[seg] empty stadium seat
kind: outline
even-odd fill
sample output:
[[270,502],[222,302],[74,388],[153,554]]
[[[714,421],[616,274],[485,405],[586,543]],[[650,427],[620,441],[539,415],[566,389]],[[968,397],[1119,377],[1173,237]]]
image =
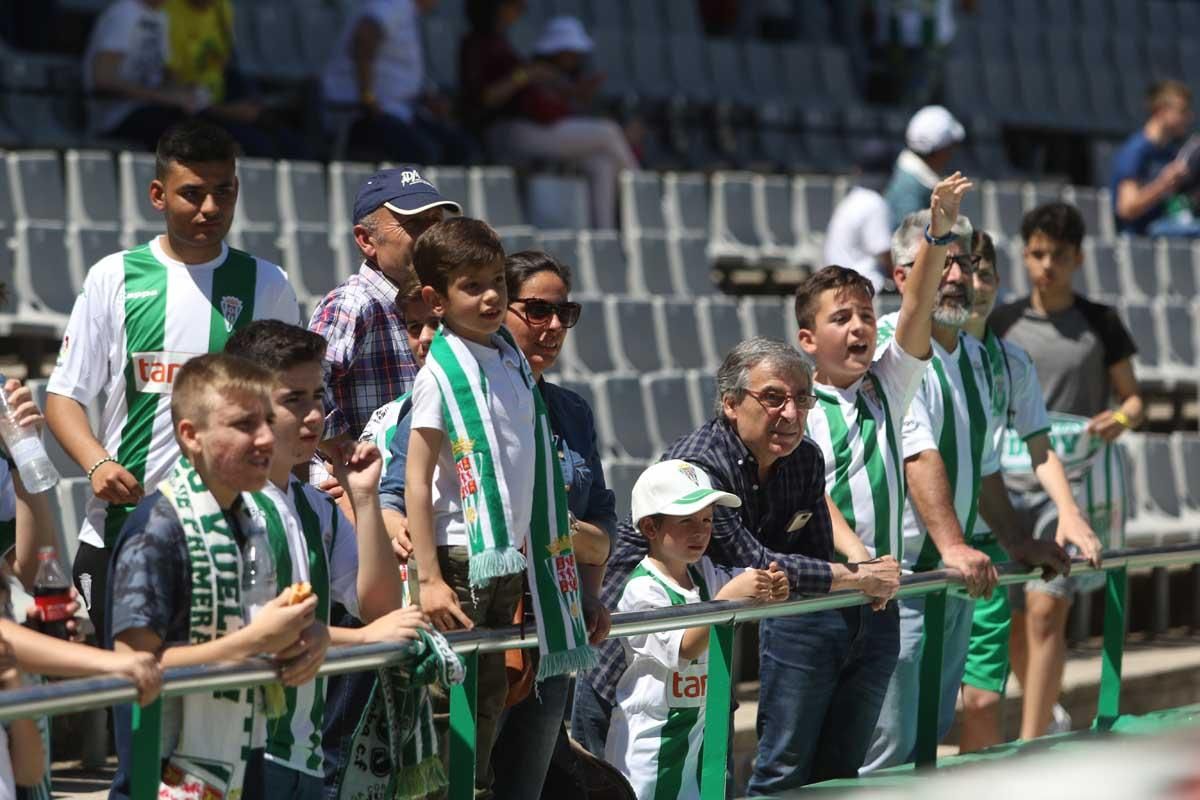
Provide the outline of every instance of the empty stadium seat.
[[1136,301],[1129,301],[1122,304],[1121,315],[1129,329],[1138,349],[1134,359],[1137,374],[1140,379],[1155,381],[1163,378],[1163,349],[1160,343],[1160,335],[1156,321],[1155,310],[1148,304]]
[[330,191],[330,200],[331,222],[337,228],[350,228],[356,221],[352,219],[354,202],[358,192],[367,179],[376,172],[375,166],[367,163],[334,161],[329,165],[328,180]]
[[1162,353],[1165,371],[1175,379],[1195,381],[1200,371],[1200,360],[1198,356],[1195,316],[1196,310],[1195,306],[1179,302],[1160,299],[1154,302],[1154,308],[1162,323],[1164,334],[1162,341],[1164,345]]
[[1085,269],[1089,296],[1102,302],[1112,302],[1121,297],[1121,269],[1114,244],[1096,241],[1091,243],[1091,252],[1087,253],[1089,243],[1085,242]]
[[614,492],[618,519],[621,523],[629,520],[631,512],[630,508],[632,489],[636,480],[649,464],[648,460],[637,460],[613,458],[604,460],[603,464],[607,486]]
[[328,226],[331,220],[328,198],[329,194],[324,167],[321,163],[283,160],[278,163],[278,203],[284,224],[319,226]]
[[116,174],[111,153],[104,151],[90,151],[68,150],[65,155],[67,202],[68,216],[72,222],[91,225],[102,224],[117,226],[121,222],[119,196]]
[[590,275],[587,270],[581,268],[581,257],[579,245],[579,233],[573,230],[557,230],[553,231],[540,231],[537,236],[537,248],[547,253],[570,268],[572,273],[574,291],[599,294],[598,288],[590,284]]
[[61,223],[38,222],[18,222],[16,230],[16,272],[18,280],[24,280],[33,293],[29,298],[32,310],[48,315],[57,323],[65,326],[66,318],[70,313],[82,282],[81,276],[77,279],[72,276],[66,246],[66,229]]
[[718,261],[754,262],[758,256],[759,234],[755,223],[754,176],[749,173],[736,173],[716,172],[712,178],[710,214],[710,255]]
[[718,289],[713,279],[713,270],[707,254],[707,238],[704,234],[694,233],[675,233],[668,239],[670,263],[677,294],[696,296],[718,294]]
[[127,231],[142,226],[153,226],[161,228],[162,221],[161,214],[151,204],[149,197],[149,185],[155,178],[156,173],[155,158],[153,154],[145,153],[125,152],[119,153],[118,160],[121,204],[123,225]]
[[801,232],[808,236],[823,240],[824,233],[834,210],[836,203],[833,179],[825,176],[804,175],[796,178],[797,187],[798,217]]
[[1139,504],[1137,516],[1140,526],[1151,526],[1160,533],[1166,533],[1184,527],[1187,523],[1182,517],[1169,436],[1161,434],[1141,434],[1141,456],[1135,466],[1135,479],[1139,486]]
[[1196,297],[1198,292],[1194,256],[1194,243],[1189,239],[1166,239],[1163,255],[1163,263],[1161,291],[1165,296],[1188,300]]
[[[422,173],[438,190],[443,197],[459,204],[466,215],[471,216],[472,212],[469,205],[469,182],[467,170],[461,167],[427,167]],[[447,217],[452,215],[447,208]]]
[[638,299],[627,297],[606,297],[605,312],[609,316],[610,326],[621,348],[617,351],[624,367],[638,373],[654,372],[666,368],[667,362],[661,349],[653,302],[648,299]]
[[1148,239],[1124,237],[1122,241],[1123,248],[1119,251],[1122,264],[1122,294],[1126,297],[1140,297],[1144,299],[1152,299],[1158,296],[1160,289],[1156,249],[1154,242]]
[[546,229],[585,229],[591,227],[589,194],[586,180],[581,177],[543,173],[529,176],[526,182],[526,206],[529,210],[529,220],[536,227]]
[[750,296],[741,298],[739,302],[742,326],[746,336],[762,336],[792,342],[787,322],[788,316],[793,314],[791,299],[787,298]]
[[240,158],[237,164],[238,186],[238,197],[234,227],[276,228],[280,223],[279,189],[275,163],[272,159],[256,158]]
[[[275,229],[259,229],[243,228],[232,232],[230,236],[230,243],[238,249],[282,267],[285,261],[284,247],[279,234]],[[333,286],[329,286],[323,291],[313,290],[313,294],[322,295]]]
[[643,171],[623,171],[620,178],[621,218],[623,231],[627,234],[636,234],[641,232],[664,233],[668,227],[664,212],[664,196],[663,181],[661,175],[655,172]]
[[[283,235],[282,261],[278,262],[284,269],[299,296],[323,297],[349,276],[340,270],[338,255],[331,245],[326,228],[294,227],[286,230]],[[268,258],[266,254],[255,252],[259,257]]]
[[668,243],[665,233],[644,232],[630,236],[626,240],[632,283],[637,292],[652,296],[663,296],[675,294],[676,290],[671,267]]
[[756,223],[760,233],[761,251],[764,256],[783,259],[789,263],[796,263],[799,259],[798,251],[800,243],[796,228],[795,194],[793,181],[788,176],[769,175],[757,177],[754,207]]
[[663,179],[665,212],[669,227],[673,230],[685,232],[707,231],[710,222],[708,181],[703,174],[670,172],[665,174]]
[[70,274],[81,279],[86,279],[87,272],[99,259],[123,249],[120,232],[108,226],[69,225],[67,229],[67,238],[66,245],[70,261]]
[[8,178],[14,195],[16,217],[24,221],[64,223],[67,208],[62,167],[57,153],[50,151],[24,151],[7,153]]
[[706,366],[710,369],[716,369],[729,351],[744,338],[737,304],[733,299],[722,297],[705,297],[696,301],[700,319],[706,356]]
[[710,420],[715,416],[716,397],[717,393],[715,373],[707,370],[695,370],[688,373],[689,385],[694,413],[698,426]]
[[672,367],[676,369],[699,369],[708,367],[705,348],[702,342],[702,329],[697,310],[697,301],[667,298],[658,298],[655,303],[661,329],[667,332],[666,344]]
[[693,430],[695,425],[691,414],[688,383],[685,373],[678,371],[670,371],[641,376],[644,403],[646,407],[653,452],[662,452],[677,439]]
[[1171,442],[1174,452],[1178,475],[1182,479],[1179,484],[1182,507],[1193,517],[1200,517],[1200,481],[1195,480],[1195,476],[1200,475],[1200,436],[1194,433],[1177,432],[1171,435]]
[[475,167],[470,170],[469,185],[471,207],[479,217],[486,220],[496,229],[527,226],[526,218],[521,206],[515,172],[509,167],[492,166],[494,167]]
[[[249,5],[247,9],[253,16],[254,39],[253,43],[257,65],[262,75],[272,78],[295,81],[304,77],[312,68],[305,64],[297,25],[300,15],[287,5],[264,2]],[[331,30],[328,36],[333,40],[339,33]],[[240,43],[244,46],[251,43]]]
[[648,459],[657,455],[651,439],[639,376],[633,375],[621,375],[613,374],[598,377],[595,382],[599,409],[600,435],[605,446],[616,453],[633,458]]
[[612,354],[616,351],[614,339],[610,337],[608,321],[602,296],[580,294],[575,297],[576,301],[582,303],[583,311],[577,324],[566,338],[564,344],[564,352],[570,355],[564,366],[575,372],[598,374],[614,371],[616,365]]

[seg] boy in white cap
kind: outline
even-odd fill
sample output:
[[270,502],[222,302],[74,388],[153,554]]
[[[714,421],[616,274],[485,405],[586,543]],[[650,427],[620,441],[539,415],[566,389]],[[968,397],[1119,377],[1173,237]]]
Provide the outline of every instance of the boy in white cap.
[[[629,779],[638,797],[669,799],[699,798],[698,763],[703,734],[707,683],[708,627],[704,626],[630,637],[623,642],[627,666],[617,685],[615,706],[604,757]],[[743,502],[735,495],[713,489],[708,475],[700,467],[674,458],[649,466],[636,481],[632,493],[632,522],[648,540],[649,553],[629,576],[617,605],[617,611],[640,611],[712,600],[758,599],[766,601],[786,599],[789,591],[786,575],[773,561],[768,569],[718,570],[705,554],[712,532],[712,505],[740,507]]]
[[947,172],[956,146],[965,139],[965,132],[961,123],[943,106],[927,106],[917,111],[910,120],[906,130],[906,147],[896,159],[895,167],[884,194],[891,214],[891,222],[893,229],[910,214],[927,208],[930,192]]

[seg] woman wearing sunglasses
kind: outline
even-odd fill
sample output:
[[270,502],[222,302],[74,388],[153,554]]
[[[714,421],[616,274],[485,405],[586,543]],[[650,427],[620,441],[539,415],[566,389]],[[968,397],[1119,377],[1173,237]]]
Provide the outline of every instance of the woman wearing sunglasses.
[[[569,329],[578,322],[581,306],[569,301],[570,275],[568,267],[540,251],[523,251],[507,256],[506,265],[509,305],[505,323],[528,360],[544,400],[568,492],[568,503],[572,518],[572,539],[583,589],[585,615],[593,644],[606,636],[610,624],[607,611],[598,599],[610,542],[616,531],[615,496],[607,487],[599,456],[593,412],[582,396],[546,380],[543,374],[555,364]],[[494,787],[496,799],[539,797],[563,722],[570,683],[568,675],[547,679],[507,711],[493,753],[493,762],[497,767]]]

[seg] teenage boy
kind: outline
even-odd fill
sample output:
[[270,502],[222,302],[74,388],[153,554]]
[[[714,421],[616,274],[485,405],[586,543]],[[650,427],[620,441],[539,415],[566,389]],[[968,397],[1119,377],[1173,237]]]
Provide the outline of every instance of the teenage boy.
[[[987,517],[1009,556],[1032,565],[1043,565],[1051,574],[1070,569],[1065,552],[1052,542],[1037,542],[1021,535],[999,471],[999,461],[991,439],[990,369],[981,342],[960,332],[970,315],[973,299],[970,222],[961,216],[951,229],[942,278],[934,304],[931,343],[933,354],[904,424],[902,442],[908,498],[904,511],[904,565],[916,572],[934,570],[950,554],[953,564],[962,571],[969,596],[989,596],[999,580],[990,558],[968,544],[979,515]],[[936,616],[935,600],[913,598],[900,600],[900,651],[862,771],[867,772],[912,760],[916,740],[920,661],[924,652],[926,613]],[[951,595],[945,599],[942,680],[939,694],[938,737],[944,736],[953,720],[954,704],[961,683],[971,628],[972,602]],[[893,238],[894,278],[903,295],[912,290],[909,276],[931,218],[928,211],[907,216]],[[879,320],[880,343],[892,340],[899,318],[894,313]]]
[[[407,641],[417,638],[421,617],[418,608],[400,610],[402,587],[380,513],[378,498],[380,463],[379,451],[370,443],[346,444],[333,462],[334,472],[355,515],[352,524],[329,496],[292,476],[292,467],[309,462],[317,448],[324,426],[323,338],[303,328],[273,319],[254,322],[230,338],[224,352],[244,358],[268,370],[276,380],[271,395],[275,447],[269,480],[262,494],[281,512],[284,536],[271,542],[279,586],[309,581],[318,599],[317,618],[328,625],[330,608],[335,601],[368,625],[361,628],[330,627],[331,644],[357,644],[380,641]],[[268,796],[318,800],[324,791],[322,725],[326,707],[326,681],[322,677],[287,694],[287,709],[282,717],[268,722],[264,774]]]
[[[606,744],[605,759],[629,779],[637,796],[667,800],[699,800],[699,758],[704,734],[709,630],[707,626],[634,636],[622,641],[627,663],[616,688],[616,703]],[[617,604],[616,611],[644,611],[711,600],[756,599],[766,601],[787,599],[789,592],[786,574],[773,561],[766,570],[751,568],[728,571],[717,568],[705,553],[712,535],[712,505],[739,508],[743,502],[731,493],[715,490],[704,470],[683,460],[671,459],[652,464],[639,477],[632,488],[632,524],[647,538],[649,552],[628,576]]]
[[[994,242],[986,232],[974,231],[972,245],[974,304],[964,331],[983,342],[992,373],[992,438],[1007,478],[1015,466],[1009,453],[1027,452],[1029,465],[1021,471],[1034,473],[1046,495],[1054,503],[1054,520],[1059,545],[1074,544],[1094,566],[1100,566],[1101,545],[1088,520],[1077,504],[1062,461],[1051,445],[1051,426],[1035,368],[1027,353],[1013,342],[999,339],[986,325],[996,299],[999,283]],[[1011,615],[1007,591],[997,591],[989,598],[975,601],[971,636],[963,682],[963,728],[959,743],[961,753],[979,750],[1002,741],[1000,709],[1009,671],[1009,638]],[[979,520],[971,543],[997,562],[1006,560],[1006,553],[1000,547],[985,520]],[[1014,505],[1021,509],[1020,498],[1013,498]]]
[[[243,359],[220,353],[195,357],[178,370],[170,406],[180,454],[166,479],[136,506],[113,549],[113,567],[107,600],[114,650],[156,653],[163,668],[235,661],[263,654],[274,656],[284,686],[301,686],[313,678],[323,658],[329,635],[316,617],[317,597],[311,596],[293,605],[292,588],[285,589],[245,624],[241,593],[242,549],[249,540],[269,536],[261,517],[248,512],[254,501],[244,493],[260,491],[268,482],[274,446],[270,394],[275,382],[268,371]],[[162,792],[191,781],[222,795],[241,793],[246,800],[264,796],[259,770],[247,775],[249,753],[263,744],[254,734],[255,690],[192,694],[179,699],[178,730],[169,731],[174,750],[165,754]],[[126,775],[118,773],[110,797],[128,796]],[[127,740],[128,730],[123,730],[119,742]]]
[[[1079,432],[1092,449],[1111,451],[1111,459],[1120,462],[1119,447],[1106,448],[1129,429],[1138,427],[1144,419],[1144,406],[1131,360],[1137,348],[1114,308],[1089,301],[1072,290],[1072,277],[1082,264],[1083,219],[1074,207],[1059,201],[1031,210],[1023,219],[1024,263],[1030,277],[1031,295],[995,310],[988,322],[996,334],[1021,346],[1034,362],[1050,413],[1085,418]],[[1028,640],[1027,673],[1022,677],[1019,644],[1014,642],[1014,664],[1024,692],[1021,738],[1041,736],[1048,727],[1059,692],[1065,656],[1065,628],[1075,584],[1066,579],[1026,584],[1024,592],[1014,592],[1013,627],[1015,637],[1024,633]],[[1011,477],[1007,483],[1014,492],[1027,494],[1022,503],[1031,513],[1045,511],[1050,499],[1038,493],[1035,479]],[[1103,501],[1111,508],[1125,501],[1120,490]],[[1114,483],[1123,487],[1124,471],[1118,462],[1113,468]],[[1093,526],[1113,516],[1093,507]]]
[[[836,527],[843,518],[854,534],[835,541],[850,543],[846,555],[854,564],[878,558],[893,563],[903,558],[902,522],[905,486],[900,444],[902,423],[929,361],[932,306],[962,195],[972,187],[969,181],[957,173],[938,183],[931,195],[931,215],[924,246],[918,253],[910,277],[910,289],[903,297],[896,337],[884,345],[876,359],[876,328],[871,281],[848,267],[829,266],[814,274],[798,288],[795,303],[799,347],[815,361],[813,390],[818,405],[807,417],[806,434],[821,447],[828,501],[841,513],[830,513]],[[845,639],[850,643],[864,631],[864,665],[855,671],[831,662],[828,682],[836,687],[844,680],[856,680],[855,718],[861,721],[858,734],[845,736],[841,744],[852,770],[861,764],[893,670],[899,646],[899,618],[895,603],[875,611],[862,607],[842,609]],[[779,791],[827,774],[804,758],[790,779],[756,789]],[[822,698],[822,704],[801,709],[804,715],[824,719],[837,693],[835,689]],[[795,739],[788,749],[815,756],[817,742]],[[863,669],[875,678],[865,684],[860,680]]]
[[[432,226],[417,242],[412,259],[427,301],[443,322],[413,387],[411,432],[406,470],[405,503],[420,587],[420,605],[439,629],[510,625],[527,575],[540,643],[539,679],[595,665],[582,614],[579,581],[571,546],[564,485],[551,440],[545,407],[525,357],[502,324],[508,308],[504,252],[496,233],[482,221],[459,217]],[[475,780],[478,796],[489,797],[492,780],[490,754],[507,690],[503,653],[479,656]]]
[[[158,141],[155,178],[149,185],[149,201],[163,216],[166,232],[146,244],[102,258],[89,272],[69,320],[55,370],[49,380],[46,417],[53,434],[87,474],[92,489],[74,563],[74,579],[98,633],[102,630],[110,547],[135,504],[165,478],[179,456],[170,415],[172,383],[184,361],[198,354],[220,351],[231,334],[256,318],[298,319],[296,295],[280,267],[227,246],[224,241],[234,217],[238,190],[234,142],[224,130],[194,119],[167,130]],[[98,437],[92,432],[85,408],[103,394],[107,397]]]

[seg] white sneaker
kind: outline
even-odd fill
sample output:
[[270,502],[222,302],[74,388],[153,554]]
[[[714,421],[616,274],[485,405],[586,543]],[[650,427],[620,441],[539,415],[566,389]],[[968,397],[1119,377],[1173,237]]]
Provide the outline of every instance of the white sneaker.
[[1070,732],[1072,729],[1072,718],[1062,705],[1056,703],[1052,710],[1052,719],[1047,730],[1047,734],[1054,734]]

